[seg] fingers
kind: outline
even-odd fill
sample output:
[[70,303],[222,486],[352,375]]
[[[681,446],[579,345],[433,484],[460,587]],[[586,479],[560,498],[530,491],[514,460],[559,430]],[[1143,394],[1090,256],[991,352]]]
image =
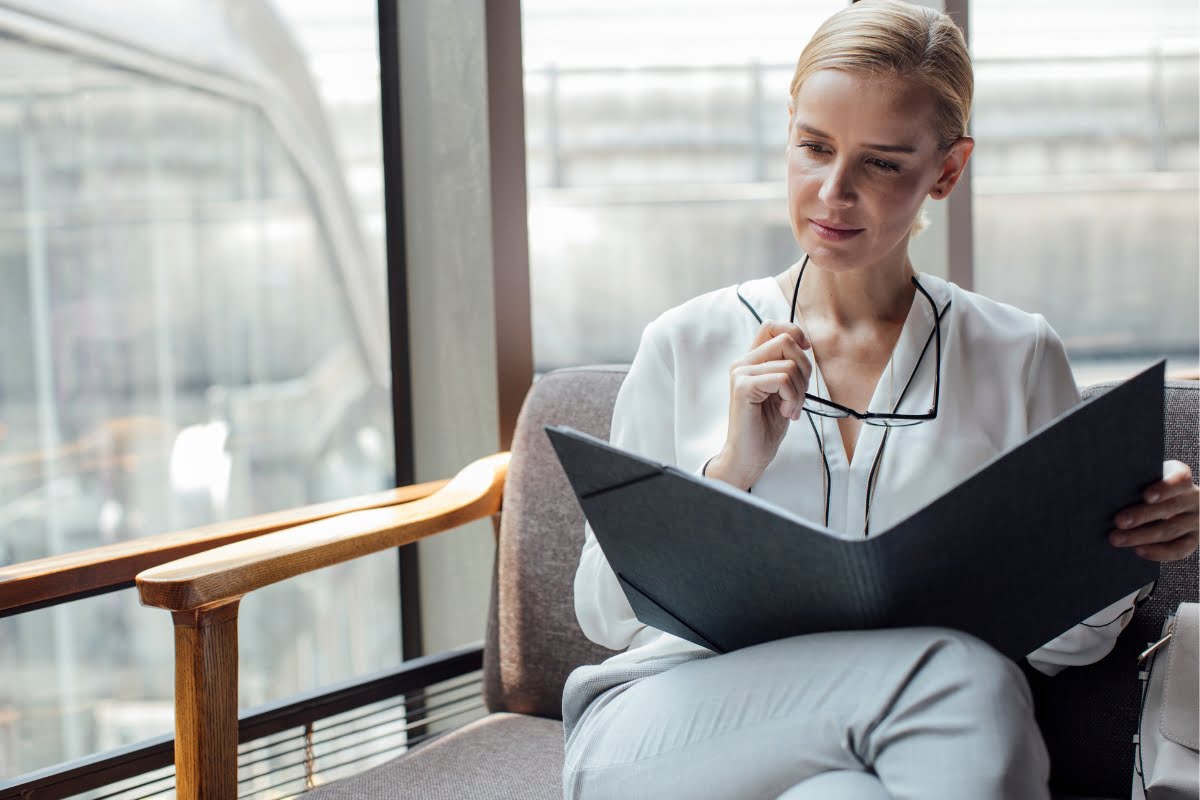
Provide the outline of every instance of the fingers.
[[1134,550],[1138,555],[1148,560],[1159,561],[1174,561],[1188,558],[1197,548],[1197,534],[1193,533],[1166,543],[1141,546]]
[[[803,406],[808,377],[806,369],[795,361],[782,359],[763,363],[735,365],[731,372],[735,396],[741,396],[755,403],[763,403],[768,393],[778,393],[781,400],[780,411],[782,415],[794,420],[798,419]],[[765,382],[757,378],[773,378]]]
[[[1110,542],[1117,547],[1133,548],[1138,555],[1149,560],[1166,561],[1186,558],[1196,551],[1200,537],[1200,489],[1191,484],[1191,472],[1184,464],[1182,470],[1174,466],[1181,462],[1166,462],[1164,481],[1149,488],[1146,494],[1154,493],[1159,499],[1144,505],[1133,506],[1120,512],[1115,520],[1118,529],[1110,534]],[[1182,487],[1174,482],[1187,480]]]
[[1133,530],[1126,531],[1122,530],[1115,531],[1110,534],[1110,542],[1119,547],[1135,547],[1172,541],[1195,531],[1197,526],[1195,519],[1190,519],[1188,515],[1184,514],[1141,526]]
[[1175,460],[1164,462],[1163,480],[1157,482],[1146,488],[1143,494],[1143,499],[1148,503],[1155,503],[1168,498],[1189,491],[1193,486],[1191,469],[1186,463]]
[[[752,349],[731,365],[731,384],[734,391],[756,403],[761,403],[765,398],[763,391],[770,391],[779,394],[781,401],[779,409],[781,415],[794,420],[799,418],[812,369],[812,363],[803,351],[812,347],[802,329],[793,324],[768,321],[761,326],[754,339]],[[757,381],[744,383],[744,378],[768,375],[772,373],[779,373],[787,377],[788,386],[781,381],[769,382]]]
[[793,331],[780,333],[759,344],[733,363],[731,369],[774,361],[792,361],[797,365],[803,375],[803,382],[799,387],[802,391],[806,388],[811,370],[811,362],[803,350],[808,347],[807,340],[803,346],[797,341],[797,336],[803,338],[803,334],[797,329]]
[[[736,390],[738,377],[763,375],[777,373],[787,376],[791,391],[780,395],[785,404],[781,410],[785,416],[793,416],[793,404],[797,413],[803,404],[812,369],[811,363],[798,348],[797,344],[789,338],[781,337],[787,341],[782,343],[778,338],[745,355],[731,366],[731,382]],[[774,344],[782,351],[775,353],[772,359],[771,352],[763,349]]]
[[1196,509],[1196,499],[1193,493],[1184,492],[1174,495],[1153,503],[1131,506],[1118,513],[1114,519],[1114,526],[1120,530],[1132,530],[1147,524],[1185,514]]
[[806,333],[797,324],[768,320],[759,327],[751,346],[751,352],[769,341],[781,335],[785,335],[794,340],[800,348],[805,350],[810,349],[811,345]]
[[733,397],[738,401],[746,403],[764,403],[771,395],[779,395],[780,403],[780,414],[793,420],[797,419],[804,402],[804,393],[803,384],[798,385],[799,378],[796,362],[790,361],[771,361],[758,365],[748,365],[735,368],[731,376],[733,387]]

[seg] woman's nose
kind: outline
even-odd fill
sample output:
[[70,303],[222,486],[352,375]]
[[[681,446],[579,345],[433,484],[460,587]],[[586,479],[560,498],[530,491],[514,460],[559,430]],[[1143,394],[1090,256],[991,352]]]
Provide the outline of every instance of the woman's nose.
[[835,208],[842,208],[852,206],[856,200],[856,196],[849,171],[845,165],[839,164],[832,164],[829,169],[818,193],[818,197],[826,207]]

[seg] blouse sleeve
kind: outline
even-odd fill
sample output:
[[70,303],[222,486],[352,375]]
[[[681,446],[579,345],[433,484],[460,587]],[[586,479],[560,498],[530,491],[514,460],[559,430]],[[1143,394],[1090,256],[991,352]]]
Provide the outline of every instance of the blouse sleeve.
[[[675,381],[670,359],[664,355],[665,347],[660,344],[655,323],[651,323],[643,333],[638,350],[616,398],[613,410],[610,441],[614,445],[664,463],[677,464],[674,435]],[[574,583],[575,610],[581,629],[591,641],[614,650],[624,650],[645,626],[636,618],[612,570],[596,540],[589,524],[585,524],[585,539]]]
[[[1037,339],[1027,375],[1026,390],[1027,428],[1031,434],[1080,402],[1081,398],[1070,367],[1062,341],[1041,315],[1035,315],[1038,329]],[[1066,667],[1095,663],[1112,650],[1117,637],[1132,617],[1134,602],[1139,593],[1135,592],[1093,615],[1028,655],[1029,664],[1045,674],[1054,675]]]

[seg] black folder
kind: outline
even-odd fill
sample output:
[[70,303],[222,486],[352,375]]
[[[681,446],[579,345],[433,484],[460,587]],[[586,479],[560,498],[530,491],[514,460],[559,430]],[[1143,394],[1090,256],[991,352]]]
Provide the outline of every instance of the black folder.
[[1107,541],[1117,511],[1140,502],[1143,489],[1162,477],[1164,361],[1078,406],[979,468],[956,487],[876,537],[846,541],[820,525],[723,483],[636,455],[564,426],[545,428],[602,550],[640,621],[720,653],[784,637],[821,631],[938,625],[969,632],[1015,660],[1158,577],[1159,566]]

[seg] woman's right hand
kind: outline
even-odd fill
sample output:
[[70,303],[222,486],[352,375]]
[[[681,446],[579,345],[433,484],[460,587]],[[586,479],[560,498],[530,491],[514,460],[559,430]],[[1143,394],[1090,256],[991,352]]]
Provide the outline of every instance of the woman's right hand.
[[773,459],[791,422],[800,419],[812,366],[804,351],[811,348],[804,330],[792,323],[765,321],[759,329],[748,352],[730,366],[730,395],[727,437],[721,451],[710,461],[705,474],[746,490],[753,485]]

